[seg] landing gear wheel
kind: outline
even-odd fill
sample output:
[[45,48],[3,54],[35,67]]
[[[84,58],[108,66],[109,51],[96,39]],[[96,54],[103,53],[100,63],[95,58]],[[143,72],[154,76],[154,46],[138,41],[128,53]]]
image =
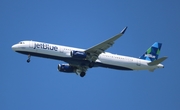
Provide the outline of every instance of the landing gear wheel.
[[92,62],[89,64],[89,68],[92,68],[94,66],[94,62]]
[[30,61],[30,59],[31,55],[28,55],[27,63],[31,62]]
[[28,59],[27,62],[28,64],[30,61],[30,59]]
[[85,72],[81,72],[80,75],[82,77],[83,77],[87,74]]

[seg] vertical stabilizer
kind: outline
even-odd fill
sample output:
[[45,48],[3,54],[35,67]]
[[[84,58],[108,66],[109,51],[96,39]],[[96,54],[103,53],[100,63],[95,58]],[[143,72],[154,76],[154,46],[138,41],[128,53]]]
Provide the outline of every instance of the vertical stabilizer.
[[155,42],[144,54],[140,57],[140,59],[149,60],[147,61],[152,61],[157,60],[160,53],[160,48],[161,50],[162,43]]

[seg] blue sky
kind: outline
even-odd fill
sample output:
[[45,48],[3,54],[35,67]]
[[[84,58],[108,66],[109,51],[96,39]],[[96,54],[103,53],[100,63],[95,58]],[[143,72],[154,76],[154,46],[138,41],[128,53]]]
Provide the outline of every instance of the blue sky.
[[[177,0],[136,1],[128,0],[96,0],[84,1],[78,0],[74,1],[58,0],[16,0],[0,0],[0,42],[1,46],[0,79],[0,110],[37,110],[41,109],[46,110],[58,110],[62,109],[69,110],[75,109],[80,110],[121,110],[119,109],[128,110],[180,110],[180,87],[179,60],[178,56],[180,55],[179,49],[180,45],[179,41],[180,23],[180,10],[179,6],[180,2]],[[112,48],[108,49],[109,52],[124,55],[138,57],[144,53],[155,41],[163,43],[160,56],[168,56],[168,59],[164,62],[165,68],[156,70],[153,73],[148,71],[121,71],[103,68],[97,68],[89,69],[86,76],[82,78],[74,74],[61,73],[57,71],[57,65],[65,62],[54,60],[32,57],[31,62],[27,64],[27,56],[16,53],[10,49],[12,45],[22,40],[31,40],[47,42],[57,44],[77,47],[86,49],[120,32],[127,25],[128,29],[123,37],[117,40]]]

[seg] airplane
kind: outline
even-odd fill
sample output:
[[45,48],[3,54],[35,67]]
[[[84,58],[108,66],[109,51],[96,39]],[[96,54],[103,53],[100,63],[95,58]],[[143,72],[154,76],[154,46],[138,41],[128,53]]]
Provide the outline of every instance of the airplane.
[[126,26],[120,33],[98,44],[87,49],[83,49],[65,46],[41,42],[29,40],[23,41],[21,41],[17,44],[12,45],[12,49],[16,52],[27,55],[28,57],[27,61],[29,64],[31,56],[41,57],[46,58],[52,59],[59,60],[66,62],[68,64],[58,64],[58,68],[57,66],[59,72],[71,73],[75,73],[80,76],[83,77],[86,75],[86,71],[90,68],[97,67],[101,67],[114,69],[119,70],[148,70],[152,72],[156,69],[159,68],[165,68],[163,67],[165,66],[160,63],[167,59],[167,57],[166,56],[158,59],[158,58],[162,44],[162,43],[155,42],[142,56],[138,58],[120,55],[110,53],[105,51],[114,44],[114,42],[124,34],[127,28]]

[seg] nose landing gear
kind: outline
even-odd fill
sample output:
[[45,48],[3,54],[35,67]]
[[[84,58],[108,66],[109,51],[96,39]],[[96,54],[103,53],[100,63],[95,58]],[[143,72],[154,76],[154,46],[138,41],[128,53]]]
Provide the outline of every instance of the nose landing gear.
[[31,55],[28,55],[27,63],[31,62],[30,61],[30,59]]

